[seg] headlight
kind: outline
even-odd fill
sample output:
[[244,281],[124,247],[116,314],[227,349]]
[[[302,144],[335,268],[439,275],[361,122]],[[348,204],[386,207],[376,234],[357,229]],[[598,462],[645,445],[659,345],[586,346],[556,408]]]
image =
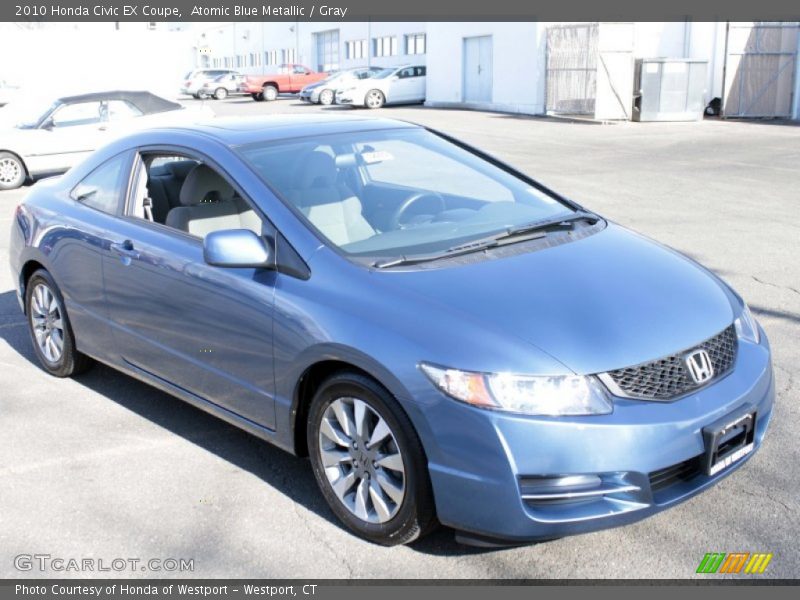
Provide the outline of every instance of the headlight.
[[575,376],[527,376],[502,373],[480,373],[463,371],[422,363],[420,368],[438,389],[455,399],[478,407],[532,415],[553,416],[568,416],[610,414],[613,410],[613,406],[601,385],[593,377]]
[[752,315],[748,306],[745,302],[743,305],[743,309],[740,315],[735,321],[735,326],[738,336],[743,339],[752,342],[756,344],[760,344],[760,335],[757,323]]

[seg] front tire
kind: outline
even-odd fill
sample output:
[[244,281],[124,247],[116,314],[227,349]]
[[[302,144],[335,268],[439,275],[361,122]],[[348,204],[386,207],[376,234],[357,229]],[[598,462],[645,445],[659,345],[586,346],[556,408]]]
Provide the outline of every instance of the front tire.
[[13,153],[7,152],[0,152],[0,190],[10,190],[18,188],[25,182],[27,175],[25,167],[21,159]]
[[214,98],[217,100],[223,100],[227,98],[228,94],[228,93],[227,89],[220,87],[215,90],[214,94]]
[[51,374],[58,377],[70,377],[86,370],[91,364],[91,359],[76,350],[74,335],[66,312],[63,298],[57,285],[46,270],[40,269],[31,276],[26,287],[26,309],[30,334],[35,353],[42,367]]
[[373,109],[377,109],[383,107],[385,103],[385,97],[382,91],[375,89],[371,89],[373,90],[368,91],[365,98],[365,104],[368,108]]
[[324,89],[319,95],[319,104],[327,106],[333,104],[334,99],[334,95],[333,91],[329,89]]
[[356,534],[378,544],[389,546],[409,543],[428,533],[436,523],[432,491],[424,451],[408,417],[392,396],[374,380],[356,373],[342,372],[331,377],[322,383],[311,404],[307,430],[309,453],[315,478],[326,500],[337,517]]
[[267,85],[263,87],[262,95],[264,100],[269,101],[273,101],[277,99],[278,95],[278,88],[272,85]]

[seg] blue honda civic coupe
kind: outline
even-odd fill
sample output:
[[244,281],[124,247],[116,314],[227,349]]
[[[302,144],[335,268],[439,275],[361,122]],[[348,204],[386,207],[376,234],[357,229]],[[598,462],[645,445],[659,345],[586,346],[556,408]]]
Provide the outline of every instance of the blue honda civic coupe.
[[76,375],[97,360],[170,393],[296,455],[307,455],[322,493],[339,520],[360,536],[384,545],[410,543],[440,523],[454,529],[461,542],[486,545],[530,542],[628,524],[700,493],[742,465],[763,442],[775,395],[769,343],[744,302],[724,281],[686,257],[586,209],[491,156],[445,134],[397,120],[319,117],[218,120],[210,124],[143,131],[111,143],[63,176],[36,184],[13,217],[10,256],[20,304],[28,319],[34,351],[45,370],[59,377]]

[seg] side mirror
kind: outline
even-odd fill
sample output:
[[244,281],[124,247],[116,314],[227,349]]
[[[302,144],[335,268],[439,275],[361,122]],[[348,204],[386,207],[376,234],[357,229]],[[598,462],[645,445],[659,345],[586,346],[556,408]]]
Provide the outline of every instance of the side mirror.
[[271,268],[273,263],[269,248],[263,238],[257,235],[252,231],[244,229],[234,229],[212,232],[205,236],[203,249],[205,262],[209,265],[230,268]]
[[396,81],[400,79],[401,78],[397,75],[393,76],[392,76],[390,80],[392,81]]
[[48,130],[52,130],[55,126],[52,118],[49,118],[44,121],[40,127],[41,129]]

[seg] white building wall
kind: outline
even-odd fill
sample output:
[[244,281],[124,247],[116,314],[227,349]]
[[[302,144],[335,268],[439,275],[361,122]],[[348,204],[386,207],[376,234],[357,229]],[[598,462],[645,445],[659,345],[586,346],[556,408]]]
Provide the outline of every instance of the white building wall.
[[[339,31],[338,61],[340,68],[363,66],[395,66],[408,63],[425,64],[426,55],[406,55],[405,34],[426,33],[426,23],[402,22],[380,23],[356,22],[330,23],[326,22],[264,23],[235,22],[216,25],[203,30],[198,37],[197,46],[207,48],[210,60],[218,59],[223,60],[227,57],[242,56],[246,63],[242,66],[235,64],[229,66],[245,74],[257,74],[265,72],[269,68],[264,62],[264,53],[275,50],[280,54],[282,50],[295,50],[296,62],[317,69],[316,34],[329,31]],[[394,56],[374,57],[372,50],[372,39],[382,36],[394,36],[397,41],[397,52]],[[369,52],[364,58],[348,59],[346,55],[346,41],[367,40]],[[260,64],[252,64],[250,54],[260,54]]]
[[427,23],[428,39],[427,106],[444,106],[463,105],[464,83],[464,38],[485,35],[492,36],[492,65],[493,81],[491,102],[469,105],[475,108],[483,108],[517,113],[538,114],[544,112],[545,93],[545,29],[542,23],[529,22],[525,23]]

